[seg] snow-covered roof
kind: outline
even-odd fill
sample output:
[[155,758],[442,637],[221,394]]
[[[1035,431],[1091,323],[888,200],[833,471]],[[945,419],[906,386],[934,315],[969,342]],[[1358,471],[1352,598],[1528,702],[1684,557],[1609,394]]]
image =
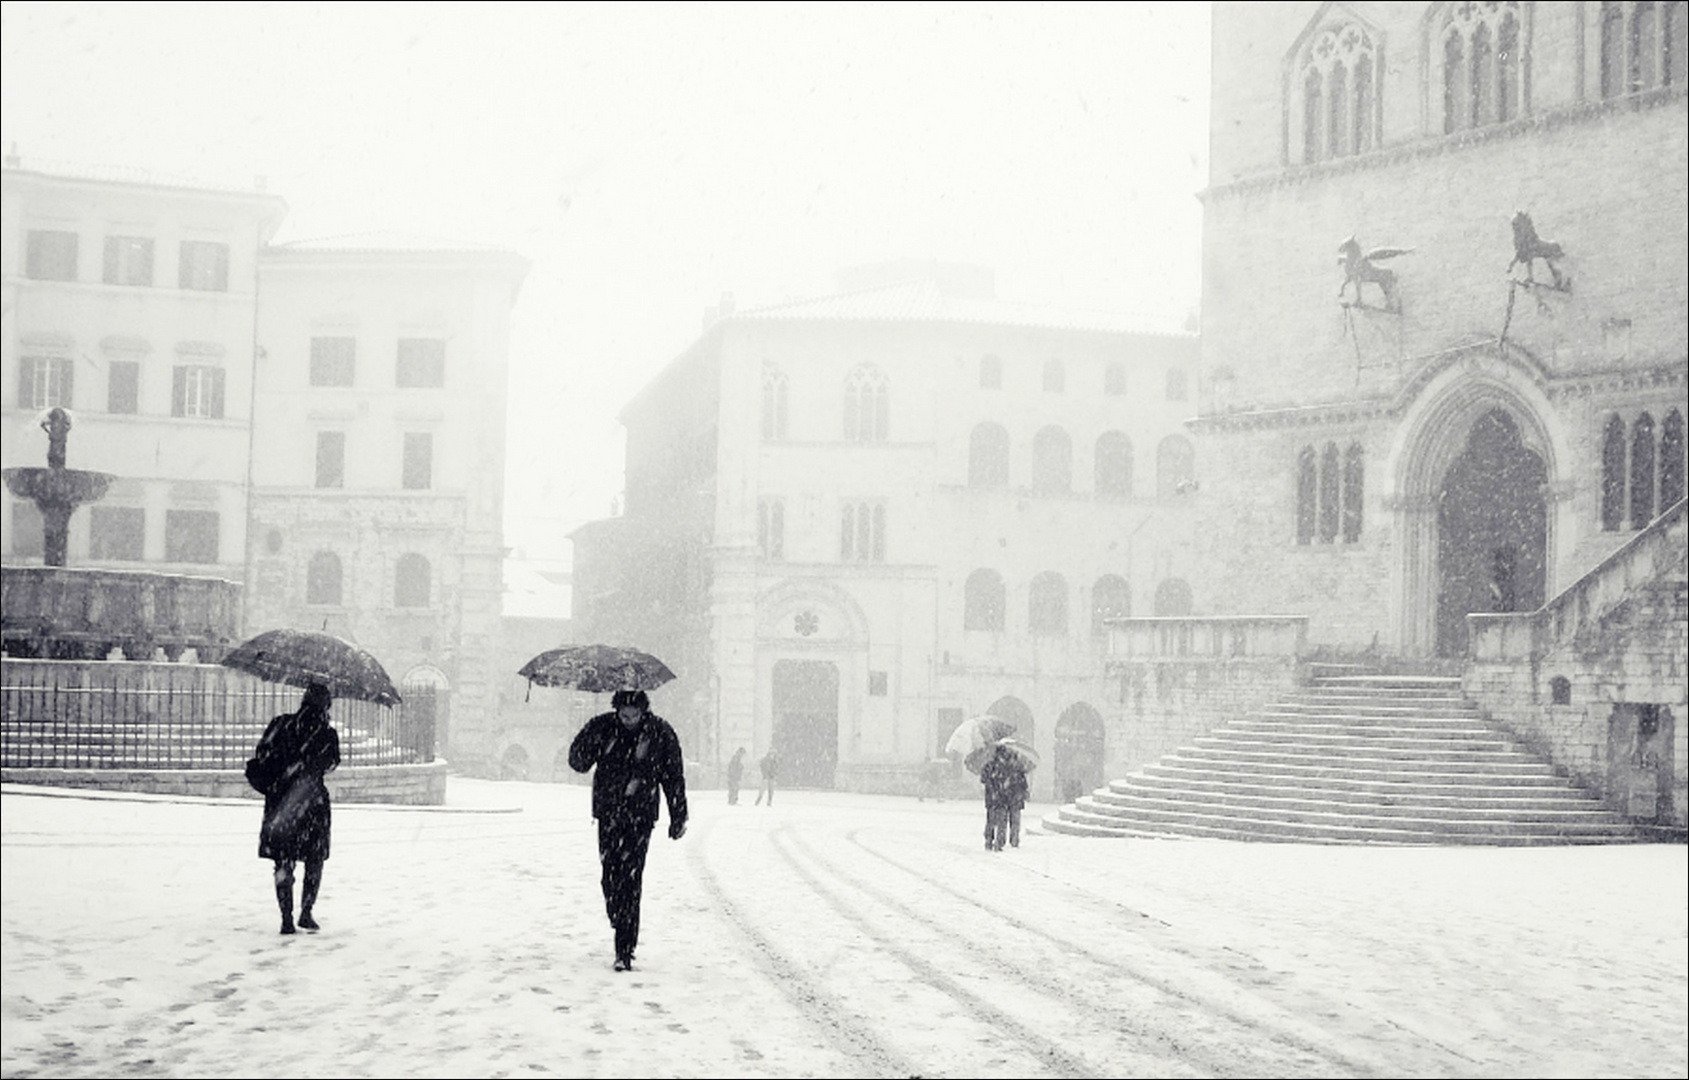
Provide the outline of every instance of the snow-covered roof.
[[511,254],[508,250],[495,245],[394,231],[372,231],[360,233],[306,239],[273,245],[270,250],[282,252],[392,253],[446,253]]
[[257,180],[245,185],[212,181],[161,172],[135,166],[100,163],[80,163],[30,157],[27,161],[14,156],[6,156],[5,171],[62,179],[112,184],[178,189],[201,192],[262,197],[280,201],[278,197],[263,190],[262,182]]

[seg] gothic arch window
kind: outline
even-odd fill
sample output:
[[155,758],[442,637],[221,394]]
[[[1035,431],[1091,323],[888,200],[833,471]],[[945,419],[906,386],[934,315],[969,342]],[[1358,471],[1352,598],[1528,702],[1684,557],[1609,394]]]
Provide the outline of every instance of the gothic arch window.
[[1380,145],[1377,73],[1380,69],[1378,44],[1372,32],[1352,20],[1326,25],[1311,35],[1295,61],[1296,74],[1289,84],[1299,93],[1300,101],[1288,112],[1296,129],[1289,145],[1300,148],[1300,164],[1309,164],[1361,153]]
[[983,422],[975,426],[970,437],[968,482],[970,487],[983,488],[1006,487],[1009,480],[1009,434],[1003,426],[992,422]]
[[1689,42],[1686,38],[1686,24],[1689,20],[1689,5],[1679,0],[1672,2],[1614,2],[1608,0],[1600,5],[1600,88],[1602,97],[1611,98],[1667,86],[1682,86],[1686,79]]
[[885,539],[886,515],[884,503],[876,502],[846,502],[841,511],[841,559],[845,561],[882,563],[885,558]]
[[766,498],[759,500],[758,534],[759,552],[763,558],[773,561],[784,560],[784,500],[779,498]]
[[864,364],[854,369],[846,379],[844,409],[844,436],[847,441],[866,443],[884,442],[888,439],[889,417],[889,387],[885,376],[877,367]]
[[1317,538],[1320,543],[1358,543],[1364,524],[1364,451],[1358,442],[1341,451],[1336,442],[1328,442],[1323,447],[1305,446],[1298,450],[1296,470],[1296,543],[1309,546]]
[[761,423],[763,441],[781,441],[787,439],[788,423],[788,380],[784,373],[772,365],[764,365],[762,377],[762,400]]
[[1173,578],[1162,581],[1157,587],[1154,599],[1154,615],[1158,617],[1183,617],[1191,615],[1193,611],[1193,597],[1190,585],[1182,579]]
[[1157,449],[1157,496],[1163,498],[1170,498],[1188,491],[1195,481],[1195,467],[1194,448],[1191,442],[1183,436],[1169,435],[1160,442]]
[[406,553],[398,560],[395,577],[395,606],[403,608],[424,608],[429,605],[431,596],[431,568],[428,558],[416,553]]
[[1685,496],[1685,451],[1683,413],[1677,408],[1670,408],[1657,426],[1652,414],[1644,410],[1628,422],[1620,414],[1610,414],[1604,426],[1601,444],[1601,528],[1606,531],[1644,528],[1659,514]]
[[1100,636],[1106,633],[1105,619],[1130,617],[1130,586],[1121,576],[1109,574],[1099,578],[1093,586],[1091,594],[1091,608],[1092,612],[1091,629],[1093,636]]
[[1059,393],[1065,391],[1065,364],[1059,359],[1049,359],[1044,365],[1042,379],[1043,391]]
[[1005,626],[1006,592],[1002,577],[995,570],[979,569],[971,573],[966,581],[964,589],[964,630],[1002,631]]
[[1445,5],[1437,32],[1439,44],[1432,49],[1432,56],[1439,59],[1444,134],[1506,122],[1527,112],[1528,62],[1524,30],[1525,6],[1516,0],[1477,3],[1464,0]]
[[1131,442],[1126,435],[1117,431],[1109,431],[1100,436],[1096,443],[1094,461],[1096,494],[1101,497],[1130,497],[1132,488],[1132,471],[1133,463]]
[[307,568],[306,604],[339,606],[342,602],[342,570],[340,558],[331,551],[318,551],[312,555]]
[[982,389],[1000,389],[1002,385],[1002,373],[1003,365],[1001,359],[994,355],[987,355],[981,358],[979,366],[979,384]]
[[1036,490],[1048,492],[1063,492],[1071,490],[1071,441],[1066,431],[1058,426],[1049,426],[1039,431],[1034,439],[1033,485]]
[[1029,629],[1032,634],[1044,636],[1061,636],[1067,634],[1068,622],[1067,588],[1065,580],[1060,574],[1046,571],[1033,578],[1029,591]]

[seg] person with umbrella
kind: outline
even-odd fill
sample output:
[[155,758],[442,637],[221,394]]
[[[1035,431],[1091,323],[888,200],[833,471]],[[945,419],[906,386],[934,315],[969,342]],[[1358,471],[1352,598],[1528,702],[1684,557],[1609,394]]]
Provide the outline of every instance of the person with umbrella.
[[276,716],[266,728],[246,769],[248,781],[266,797],[259,839],[259,856],[274,863],[275,893],[281,916],[280,934],[295,934],[293,891],[295,862],[305,862],[297,926],[313,933],[320,928],[312,913],[322,883],[323,865],[330,853],[331,807],[324,776],[340,764],[339,737],[328,716],[333,696],[323,684],[313,683],[306,688],[298,712]]
[[650,712],[648,696],[643,690],[617,690],[612,700],[613,711],[597,715],[585,724],[570,746],[569,764],[577,773],[594,770],[592,812],[597,822],[602,892],[614,936],[616,972],[631,970],[639,933],[643,873],[652,832],[659,817],[659,786],[668,802],[669,838],[679,840],[684,834],[688,818],[682,753],[677,734],[665,720]]
[[1010,846],[1019,847],[1021,816],[1028,794],[1028,785],[1025,768],[1021,758],[1011,747],[1013,740],[1005,738],[997,744],[993,753],[980,770],[980,778],[983,785],[986,808],[985,845],[987,850],[1002,852],[1006,838]]

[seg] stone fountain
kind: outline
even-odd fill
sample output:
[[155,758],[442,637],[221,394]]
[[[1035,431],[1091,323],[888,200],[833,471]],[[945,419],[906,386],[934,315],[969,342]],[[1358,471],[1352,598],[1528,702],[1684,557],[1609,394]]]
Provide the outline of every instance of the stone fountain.
[[114,477],[110,474],[68,468],[66,462],[68,435],[73,423],[69,414],[63,407],[53,407],[39,424],[48,434],[47,467],[5,468],[3,474],[8,489],[16,496],[34,502],[42,514],[44,534],[44,565],[60,568],[66,564],[68,523],[76,507],[102,499]]

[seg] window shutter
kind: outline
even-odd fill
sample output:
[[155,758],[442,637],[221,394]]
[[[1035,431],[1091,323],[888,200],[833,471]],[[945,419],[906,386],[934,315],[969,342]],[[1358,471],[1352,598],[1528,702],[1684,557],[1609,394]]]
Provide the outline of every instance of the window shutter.
[[56,403],[68,409],[73,408],[75,403],[74,388],[75,364],[70,358],[53,361],[59,377],[59,396]]
[[211,418],[220,419],[224,417],[225,386],[226,376],[225,369],[219,367],[212,370],[210,411]]
[[182,366],[174,366],[173,372],[172,409],[171,415],[175,417],[183,417],[186,413],[186,369]]
[[35,389],[36,382],[35,375],[37,362],[25,356],[19,364],[19,379],[18,400],[21,407],[34,409],[36,400]]
[[104,240],[103,265],[102,281],[109,284],[119,283],[121,260],[119,239],[114,236],[107,236]]

